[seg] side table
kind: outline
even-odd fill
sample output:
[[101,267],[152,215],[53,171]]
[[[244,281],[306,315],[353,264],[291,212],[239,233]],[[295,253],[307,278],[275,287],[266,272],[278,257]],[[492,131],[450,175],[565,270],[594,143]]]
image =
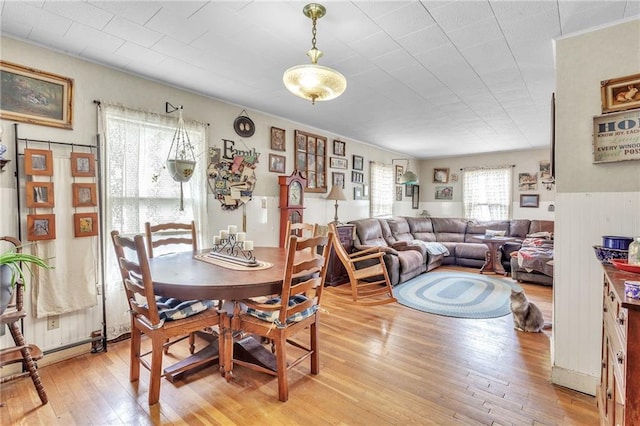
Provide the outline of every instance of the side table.
[[[342,263],[333,249],[332,249],[330,254],[326,277],[325,278],[325,285],[332,286],[337,286],[349,282],[349,277]],[[336,228],[339,240],[347,252],[347,253],[351,253],[353,249],[353,232],[355,225],[338,225]]]
[[517,240],[516,238],[506,237],[486,237],[474,237],[487,245],[489,250],[486,255],[485,262],[480,271],[480,275],[484,272],[492,272],[496,274],[507,275],[507,273],[501,263],[498,250],[504,243]]

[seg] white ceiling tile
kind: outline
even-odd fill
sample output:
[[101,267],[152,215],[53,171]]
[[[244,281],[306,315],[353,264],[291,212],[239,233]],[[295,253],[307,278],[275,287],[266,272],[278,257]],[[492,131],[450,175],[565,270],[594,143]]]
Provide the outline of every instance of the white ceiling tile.
[[399,48],[382,55],[372,58],[372,62],[384,70],[389,72],[397,69],[405,67],[411,64],[418,64],[413,57],[404,50]]
[[386,33],[379,31],[379,32],[367,38],[352,42],[348,44],[353,50],[362,55],[371,58],[382,55],[398,48],[398,44],[393,41]]
[[490,5],[495,15],[500,22],[517,21],[530,18],[532,16],[547,12],[553,12],[558,10],[558,2],[554,1],[515,1],[491,0]]
[[32,3],[26,2],[9,1],[5,3],[2,12],[2,22],[7,21],[13,21],[22,22],[35,28],[45,28],[52,34],[63,35],[70,28],[72,20],[65,18],[44,10],[38,7],[33,6]]
[[623,19],[624,17],[625,6],[626,2],[616,1],[608,2],[593,2],[589,4],[590,7],[583,9],[578,12],[568,15],[563,14],[564,7],[561,5],[560,12],[562,34],[565,35],[588,28],[596,27],[612,21]]
[[105,32],[112,35],[135,43],[145,47],[150,47],[160,40],[163,36],[159,33],[127,19],[116,16],[108,23],[104,29]]
[[402,8],[406,2],[398,1],[369,1],[365,2],[355,2],[356,7],[358,8],[370,18],[374,19],[379,17],[390,13],[397,9]]
[[448,35],[455,46],[456,45],[460,50],[465,49],[494,40],[503,38],[503,35],[494,17],[491,17],[486,19],[480,20],[462,28],[449,32]]
[[436,48],[445,45],[450,44],[449,39],[439,26],[434,25],[430,27],[422,29],[397,39],[398,43],[411,54],[416,55]]
[[482,75],[486,73],[498,70],[509,69],[513,70],[517,69],[515,61],[511,52],[508,46],[503,39],[496,39],[461,51],[463,55],[471,66],[475,69],[478,74]]
[[149,69],[155,69],[158,64],[164,60],[166,56],[130,42],[126,42],[115,51],[116,55],[129,59],[131,64],[140,64],[139,66],[146,64]]
[[118,1],[114,0],[100,1],[89,0],[89,3],[104,10],[111,12],[136,23],[140,25],[144,25],[147,22],[161,9],[162,5],[152,1]]
[[192,25],[185,16],[176,15],[173,11],[163,7],[160,11],[151,18],[145,25],[149,29],[168,35],[184,43],[188,44],[203,34],[207,32],[208,28],[198,25]]
[[45,1],[43,9],[53,13],[83,24],[96,29],[103,29],[108,22],[114,17],[113,13],[106,11],[86,2],[52,1]]
[[425,8],[418,2],[405,3],[403,7],[396,9],[389,13],[375,19],[376,23],[386,32],[394,38],[401,37],[434,25],[436,24]]
[[108,51],[114,51],[124,44],[124,40],[106,33],[84,25],[79,23],[73,23],[64,37],[68,39],[82,40],[87,46],[94,47],[101,50]]
[[488,2],[484,1],[454,1],[440,7],[431,8],[429,5],[429,11],[435,20],[437,24],[447,32],[455,30],[472,24],[478,20],[486,19],[493,16],[493,12],[490,7]]
[[5,19],[3,15],[0,21],[0,30],[2,34],[14,37],[21,39],[27,39],[29,35],[33,28],[32,25],[22,21]]
[[109,52],[102,50],[98,48],[94,48],[90,49],[86,49],[81,52],[80,57],[85,58],[90,61],[108,66],[112,68],[119,69],[123,69],[130,63],[129,59],[122,56],[118,56],[113,52]]
[[87,44],[85,39],[71,38],[55,33],[49,32],[45,26],[44,28],[34,28],[29,35],[29,39],[44,46],[49,46],[56,49],[56,50],[77,56],[86,48]]
[[560,22],[560,18],[556,9],[549,9],[539,14],[530,16],[524,19],[519,20],[499,19],[499,24],[509,44],[530,40],[551,40],[561,36]]
[[460,53],[456,47],[450,43],[449,43],[431,50],[415,55],[415,58],[426,67],[429,69],[438,67],[449,66],[453,68],[466,64],[466,60]]

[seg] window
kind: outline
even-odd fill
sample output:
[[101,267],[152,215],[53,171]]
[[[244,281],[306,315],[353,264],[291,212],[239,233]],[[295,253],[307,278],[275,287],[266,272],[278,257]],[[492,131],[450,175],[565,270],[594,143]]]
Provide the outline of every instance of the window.
[[[101,110],[105,177],[104,182],[105,203],[104,210],[105,238],[105,268],[107,292],[107,307],[115,307],[107,312],[107,337],[111,339],[127,331],[129,319],[127,315],[122,316],[122,307],[127,306],[110,238],[110,230],[117,230],[123,234],[143,234],[144,223],[185,222],[195,220],[200,240],[199,246],[203,246],[202,235],[208,235],[206,212],[206,177],[204,159],[197,162],[193,178],[182,184],[175,182],[164,167],[176,129],[178,117],[150,113],[102,103]],[[197,155],[206,151],[206,124],[185,120],[185,128],[197,158],[207,158]],[[184,195],[183,210],[180,201],[181,189]]]
[[394,173],[393,166],[372,162],[370,163],[371,179],[371,189],[370,212],[370,217],[391,216],[393,212],[394,192],[395,188]]
[[464,214],[466,219],[489,220],[500,220],[509,219],[510,215],[511,198],[512,190],[512,166],[500,166],[492,168],[472,168],[463,170],[463,194]]

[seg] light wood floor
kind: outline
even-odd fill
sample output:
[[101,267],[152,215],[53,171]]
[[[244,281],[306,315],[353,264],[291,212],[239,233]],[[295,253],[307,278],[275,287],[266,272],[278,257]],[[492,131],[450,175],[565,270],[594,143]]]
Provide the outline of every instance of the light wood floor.
[[[140,383],[128,382],[128,340],[108,345],[108,353],[88,354],[41,368],[40,372],[50,403],[42,407],[29,378],[2,385],[0,398],[6,405],[0,409],[0,424],[56,425],[175,424],[203,425],[210,424],[298,424],[365,425],[397,424],[482,425],[597,425],[598,419],[595,398],[550,384],[549,330],[539,334],[518,333],[513,329],[511,316],[485,320],[456,319],[427,314],[398,305],[389,305],[367,309],[338,302],[335,295],[327,291],[324,297],[321,333],[321,370],[318,376],[310,376],[306,361],[290,373],[290,397],[287,403],[278,402],[276,378],[236,366],[234,380],[229,384],[219,375],[216,364],[175,384],[162,380],[160,404],[147,406],[148,372],[142,368]],[[528,295],[543,311],[547,320],[551,319],[551,287],[522,284]],[[171,350],[177,354],[182,347]]]

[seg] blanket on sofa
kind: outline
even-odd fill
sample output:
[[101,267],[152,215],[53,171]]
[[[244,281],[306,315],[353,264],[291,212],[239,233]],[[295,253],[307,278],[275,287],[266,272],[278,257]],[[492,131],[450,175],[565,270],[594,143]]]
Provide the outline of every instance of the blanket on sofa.
[[548,240],[536,238],[526,238],[523,242],[521,248],[517,251],[518,266],[528,272],[537,271],[549,276],[553,276],[553,265],[548,263],[553,260],[553,240]]
[[433,255],[437,255],[442,254],[445,256],[449,256],[450,254],[449,250],[443,244],[436,242],[427,242],[420,240],[412,240],[412,244],[420,245],[424,247],[429,254]]

